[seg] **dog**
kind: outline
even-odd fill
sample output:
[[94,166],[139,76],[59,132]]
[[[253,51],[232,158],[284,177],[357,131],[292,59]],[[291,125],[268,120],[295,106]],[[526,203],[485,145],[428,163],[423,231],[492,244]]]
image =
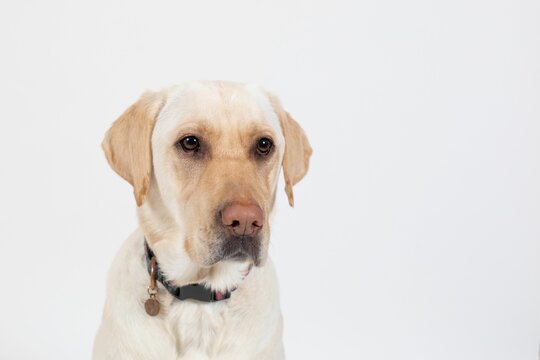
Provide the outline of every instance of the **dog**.
[[102,144],[108,162],[114,171],[132,185],[137,207],[139,228],[131,234],[117,254],[108,275],[107,292],[102,321],[94,342],[93,359],[283,359],[282,331],[283,325],[275,270],[268,256],[270,233],[269,220],[276,198],[279,175],[282,169],[289,205],[294,206],[293,187],[306,175],[312,150],[304,131],[282,107],[277,97],[258,86],[227,82],[200,81],[176,86],[157,92],[146,92],[113,123]]

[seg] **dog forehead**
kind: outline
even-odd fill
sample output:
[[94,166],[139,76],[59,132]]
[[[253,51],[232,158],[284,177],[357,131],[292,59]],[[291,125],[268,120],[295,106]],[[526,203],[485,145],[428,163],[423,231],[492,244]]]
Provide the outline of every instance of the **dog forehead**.
[[279,143],[284,142],[279,120],[266,91],[259,86],[227,82],[196,82],[175,86],[167,90],[167,100],[157,119],[154,131],[154,136],[160,138],[177,135],[174,131],[186,123],[194,123],[201,121],[211,124],[213,127],[230,130],[252,124],[260,124],[271,128],[278,138],[274,139]]

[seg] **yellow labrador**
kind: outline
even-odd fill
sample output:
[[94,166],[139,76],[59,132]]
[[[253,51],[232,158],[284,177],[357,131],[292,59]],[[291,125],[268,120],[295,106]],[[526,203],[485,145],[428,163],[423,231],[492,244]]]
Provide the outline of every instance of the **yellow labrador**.
[[133,186],[140,228],[129,237],[117,255],[109,273],[106,302],[101,326],[96,336],[93,355],[95,359],[282,359],[284,355],[282,343],[282,322],[275,271],[267,255],[270,234],[269,219],[275,200],[278,177],[282,166],[289,203],[293,205],[293,186],[306,175],[312,150],[302,129],[282,108],[277,98],[259,87],[227,82],[197,82],[170,88],[160,92],[148,92],[123,113],[107,133],[103,145],[108,162],[116,172]]

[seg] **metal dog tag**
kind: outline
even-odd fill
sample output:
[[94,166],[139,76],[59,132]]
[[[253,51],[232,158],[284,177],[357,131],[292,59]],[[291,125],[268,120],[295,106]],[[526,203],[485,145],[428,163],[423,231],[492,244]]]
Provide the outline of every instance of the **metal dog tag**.
[[154,296],[150,295],[152,296],[144,302],[146,303],[144,304],[147,314],[151,316],[155,316],[159,314],[160,308],[160,304],[155,298],[155,294]]
[[145,309],[148,315],[153,316],[159,315],[160,308],[160,304],[156,297],[157,292],[156,277],[156,261],[155,257],[152,257],[150,265],[150,285],[147,290],[150,298],[145,301]]

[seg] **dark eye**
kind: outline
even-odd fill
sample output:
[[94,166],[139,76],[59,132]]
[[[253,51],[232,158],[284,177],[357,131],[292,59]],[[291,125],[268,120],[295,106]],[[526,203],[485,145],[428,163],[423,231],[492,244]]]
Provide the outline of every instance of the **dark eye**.
[[273,145],[272,141],[268,138],[262,138],[257,141],[257,148],[256,150],[259,155],[268,155],[272,149]]
[[197,151],[200,147],[200,142],[198,138],[194,136],[187,136],[183,138],[177,143],[182,147],[184,151],[188,152]]

